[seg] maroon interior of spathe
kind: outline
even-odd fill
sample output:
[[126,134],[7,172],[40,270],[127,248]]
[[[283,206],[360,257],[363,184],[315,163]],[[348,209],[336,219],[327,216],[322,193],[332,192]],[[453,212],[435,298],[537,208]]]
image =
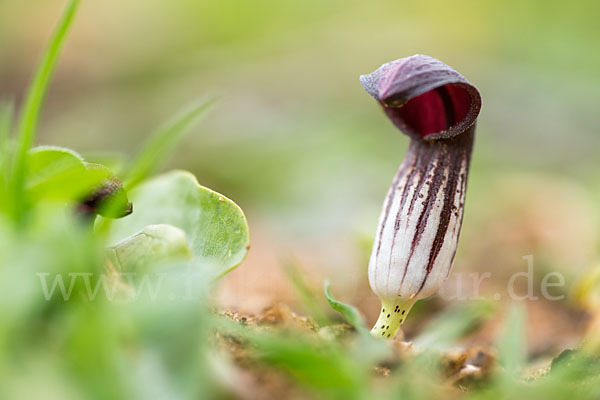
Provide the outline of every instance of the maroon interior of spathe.
[[433,134],[445,131],[463,120],[467,115],[471,105],[471,96],[464,86],[453,84],[446,84],[411,99],[402,106],[398,108],[389,108],[386,110],[392,119],[397,123],[407,128],[423,137]]

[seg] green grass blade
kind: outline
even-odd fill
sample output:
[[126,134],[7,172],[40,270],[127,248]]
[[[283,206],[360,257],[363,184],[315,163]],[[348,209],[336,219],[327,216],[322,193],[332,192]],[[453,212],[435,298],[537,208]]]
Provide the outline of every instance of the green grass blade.
[[526,362],[526,353],[527,355],[525,328],[526,316],[526,309],[520,304],[513,304],[510,309],[504,325],[504,330],[498,340],[498,348],[500,356],[500,363],[508,374],[514,376],[518,376]]
[[5,176],[5,172],[4,163],[7,161],[9,153],[9,143],[12,126],[14,111],[12,102],[0,104],[0,175],[3,179]]
[[10,139],[12,128],[12,124],[14,113],[13,104],[9,102],[0,105],[0,211],[5,212],[6,210],[7,176],[7,170],[6,166],[9,160],[10,148]]
[[320,326],[325,326],[330,324],[330,322],[319,302],[315,293],[307,282],[297,260],[291,257],[288,257],[282,261],[283,269],[289,281],[292,285],[305,308],[317,323]]
[[426,349],[435,349],[442,350],[451,347],[456,340],[478,328],[481,324],[495,312],[495,308],[493,303],[486,301],[474,301],[466,303],[460,303],[453,306],[444,312],[438,315],[430,321],[426,330],[413,340],[415,346]]
[[126,189],[130,189],[149,176],[157,171],[162,161],[173,151],[175,147],[194,125],[216,101],[212,99],[190,107],[159,128],[147,141],[132,162],[127,171],[124,179]]
[[26,153],[35,141],[36,130],[39,118],[40,111],[49,83],[57,62],[60,51],[63,45],[69,28],[80,0],[70,0],[50,40],[27,93],[20,116],[17,134],[17,153],[14,161],[13,174],[14,180],[12,184],[14,191],[15,218],[19,219],[23,211],[23,207]]
[[360,331],[367,331],[366,326],[365,320],[358,310],[354,307],[350,305],[342,303],[336,300],[332,295],[330,291],[330,285],[329,281],[325,281],[324,285],[324,289],[325,295],[330,306],[335,310],[342,314],[347,321],[355,328]]

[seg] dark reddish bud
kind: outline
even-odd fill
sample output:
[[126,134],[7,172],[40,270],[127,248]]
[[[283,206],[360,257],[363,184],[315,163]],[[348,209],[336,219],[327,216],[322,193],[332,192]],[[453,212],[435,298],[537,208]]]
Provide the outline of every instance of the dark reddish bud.
[[429,140],[452,137],[461,134],[474,124],[481,107],[481,98],[478,91],[460,74],[447,65],[432,57],[421,55],[416,55],[384,64],[371,74],[361,76],[361,82],[366,91],[382,104],[387,115],[398,128],[411,137]]
[[115,176],[109,173],[106,167],[97,164],[85,163],[88,169],[98,169],[106,173],[106,178],[87,196],[81,201],[78,207],[78,212],[82,215],[92,218],[98,215],[110,218],[120,218],[128,215],[132,213],[133,209],[132,203],[129,202],[126,192],[121,181]]

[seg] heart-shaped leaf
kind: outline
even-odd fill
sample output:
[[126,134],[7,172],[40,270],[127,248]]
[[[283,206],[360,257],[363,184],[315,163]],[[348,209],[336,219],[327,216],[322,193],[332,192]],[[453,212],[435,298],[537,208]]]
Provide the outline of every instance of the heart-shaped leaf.
[[221,276],[238,266],[246,256],[249,246],[249,234],[246,219],[241,209],[233,202],[222,195],[198,184],[196,178],[189,172],[177,170],[159,176],[137,186],[129,195],[134,205],[134,212],[129,216],[112,223],[111,237],[114,243],[138,232],[148,225],[167,224],[180,228],[185,232],[194,257],[193,262],[216,276]]

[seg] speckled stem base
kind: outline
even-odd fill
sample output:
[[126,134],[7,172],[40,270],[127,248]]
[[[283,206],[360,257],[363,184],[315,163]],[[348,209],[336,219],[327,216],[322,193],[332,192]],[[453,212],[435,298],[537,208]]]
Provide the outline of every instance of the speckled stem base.
[[371,331],[372,335],[386,339],[393,339],[400,328],[411,308],[415,304],[416,300],[412,299],[408,300],[399,298],[392,301],[382,301],[382,309],[378,319]]

